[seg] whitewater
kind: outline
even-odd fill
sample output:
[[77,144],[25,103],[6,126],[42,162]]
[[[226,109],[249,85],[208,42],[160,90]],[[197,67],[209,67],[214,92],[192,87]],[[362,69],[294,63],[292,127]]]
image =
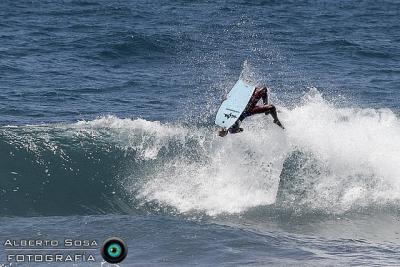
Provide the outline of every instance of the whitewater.
[[[270,117],[262,115],[253,116],[243,121],[244,132],[224,138],[218,137],[214,126],[198,126],[185,123],[172,123],[106,116],[93,120],[67,124],[60,124],[2,127],[0,131],[1,145],[8,148],[0,154],[4,163],[0,170],[17,181],[4,187],[2,195],[6,199],[32,185],[32,181],[44,175],[47,179],[43,183],[57,183],[53,192],[48,192],[45,186],[38,186],[45,198],[48,193],[66,195],[61,192],[71,171],[81,183],[94,183],[97,190],[95,200],[83,204],[95,214],[112,206],[112,210],[125,213],[135,209],[166,208],[182,214],[198,213],[213,216],[224,214],[238,214],[259,206],[273,206],[282,209],[294,209],[300,213],[317,211],[329,214],[340,214],[353,209],[399,205],[400,189],[400,127],[398,116],[389,109],[374,109],[337,107],[313,87],[294,108],[279,107],[279,115],[286,128],[284,131],[274,125]],[[34,167],[20,165],[10,169],[6,161],[15,160],[15,153],[33,157],[41,169],[37,174],[28,169]],[[112,153],[119,155],[116,160],[123,163],[124,169],[111,173],[97,173],[97,179],[93,179],[97,164],[113,165]],[[100,184],[112,183],[109,194],[114,196],[116,191],[124,195],[123,201],[106,199],[108,194]],[[47,207],[39,207],[26,203],[25,210],[34,210],[37,214],[46,213]],[[82,166],[75,166],[77,154],[85,155]],[[103,207],[95,201],[103,196],[108,205]],[[22,170],[27,169],[31,177],[18,177]],[[58,179],[52,181],[55,171]]]

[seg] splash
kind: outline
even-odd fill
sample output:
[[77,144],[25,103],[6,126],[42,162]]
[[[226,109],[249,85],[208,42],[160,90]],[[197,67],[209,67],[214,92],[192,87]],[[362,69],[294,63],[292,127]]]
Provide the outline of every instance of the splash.
[[139,196],[148,199],[174,206],[181,212],[186,212],[194,210],[203,211],[211,215],[222,213],[231,213],[240,212],[254,206],[271,204],[274,202],[279,182],[279,175],[283,164],[286,147],[285,137],[275,128],[252,122],[254,124],[252,128],[240,135],[233,136],[222,140],[213,133],[210,141],[209,148],[203,158],[188,160],[179,156],[176,160],[167,162],[162,169],[155,172],[143,187]]
[[355,206],[362,206],[392,202],[400,199],[400,159],[400,129],[399,120],[393,112],[387,109],[376,110],[372,109],[338,108],[324,99],[314,88],[304,99],[302,104],[291,110],[283,109],[280,115],[288,130],[283,132],[272,124],[269,118],[262,116],[247,119],[244,123],[245,132],[222,139],[208,132],[209,148],[203,151],[204,157],[198,160],[189,160],[179,157],[167,162],[162,169],[156,170],[142,186],[138,197],[148,200],[173,206],[182,212],[203,211],[210,215],[241,212],[256,206],[275,203],[278,189],[285,162],[290,161],[292,153],[299,152],[302,156],[309,158],[290,179],[291,187],[302,187],[303,191],[300,196],[286,195],[285,205],[295,205],[337,213],[344,212]]
[[400,126],[398,117],[389,109],[382,109],[338,108],[324,100],[317,90],[311,90],[304,100],[304,104],[282,114],[283,120],[287,126],[287,136],[293,150],[297,149],[313,156],[321,175],[309,175],[313,183],[307,190],[307,195],[303,202],[312,207],[331,210],[337,212],[344,211],[355,205],[368,205],[372,203],[382,203],[400,199],[400,167],[398,163],[400,159]]

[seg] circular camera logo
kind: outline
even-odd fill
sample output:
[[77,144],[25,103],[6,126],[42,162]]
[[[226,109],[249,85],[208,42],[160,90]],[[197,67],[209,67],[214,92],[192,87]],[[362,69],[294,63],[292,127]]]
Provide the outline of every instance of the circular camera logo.
[[118,263],[122,262],[125,258],[127,256],[128,248],[125,242],[121,239],[116,237],[112,237],[105,240],[101,249],[101,254],[103,258],[103,259],[109,263]]

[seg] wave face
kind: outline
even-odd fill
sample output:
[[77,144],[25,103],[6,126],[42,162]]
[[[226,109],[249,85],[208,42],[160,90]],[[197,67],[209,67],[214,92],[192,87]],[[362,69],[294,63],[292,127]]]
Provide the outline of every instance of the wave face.
[[355,209],[386,205],[398,206],[400,197],[400,119],[389,109],[338,108],[324,99],[318,91],[312,89],[296,107],[289,109],[281,108],[280,118],[287,128],[284,132],[273,124],[270,118],[261,115],[246,119],[243,133],[222,138],[215,135],[215,128],[156,122],[139,119],[122,119],[111,116],[69,124],[55,124],[35,126],[5,127],[0,128],[0,211],[2,215],[24,215],[87,214],[149,212],[200,213],[210,215],[241,213],[260,206],[266,209],[273,207],[284,211],[338,213]]

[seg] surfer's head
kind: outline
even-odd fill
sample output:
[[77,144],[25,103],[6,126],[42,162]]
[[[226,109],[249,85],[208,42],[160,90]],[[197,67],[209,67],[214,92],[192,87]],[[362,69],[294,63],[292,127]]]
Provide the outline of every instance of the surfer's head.
[[218,132],[218,134],[220,137],[224,137],[228,134],[228,130],[224,129],[225,128],[220,128]]

